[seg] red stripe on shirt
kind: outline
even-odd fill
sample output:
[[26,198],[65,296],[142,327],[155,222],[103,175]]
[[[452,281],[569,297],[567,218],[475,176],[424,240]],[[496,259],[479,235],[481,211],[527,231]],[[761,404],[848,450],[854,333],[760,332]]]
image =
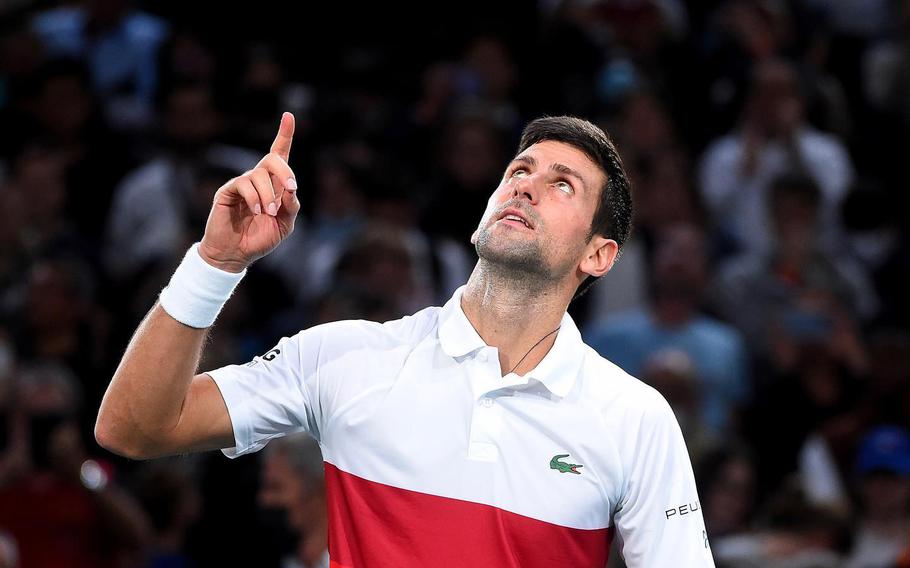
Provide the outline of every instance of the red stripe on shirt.
[[[499,567],[546,568],[563,565],[575,568],[603,568],[606,564],[612,529],[579,529],[566,527],[520,515],[488,505],[407,490],[367,480],[341,470],[326,461],[325,467],[329,520],[329,551],[332,568],[433,567],[495,566]],[[545,500],[546,495],[534,496]]]

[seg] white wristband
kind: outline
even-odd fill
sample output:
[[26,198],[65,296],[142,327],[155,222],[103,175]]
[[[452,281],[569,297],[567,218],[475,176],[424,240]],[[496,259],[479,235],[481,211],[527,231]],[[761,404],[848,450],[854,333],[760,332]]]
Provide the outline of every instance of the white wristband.
[[199,244],[197,241],[187,252],[168,284],[160,294],[160,303],[163,309],[177,321],[194,328],[207,328],[213,324],[223,306],[232,294],[236,286],[246,273],[246,269],[239,273],[234,273],[221,270],[204,261],[198,252]]

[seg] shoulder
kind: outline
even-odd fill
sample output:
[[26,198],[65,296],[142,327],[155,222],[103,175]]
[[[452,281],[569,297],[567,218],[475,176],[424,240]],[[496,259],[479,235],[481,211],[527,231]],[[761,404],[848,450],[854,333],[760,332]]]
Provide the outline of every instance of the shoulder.
[[592,404],[608,422],[622,424],[626,427],[632,427],[634,423],[628,421],[645,419],[662,420],[671,419],[675,422],[673,413],[663,396],[654,388],[628,373],[586,345],[581,379],[582,383],[580,395],[585,398],[588,404]]
[[383,323],[364,320],[345,320],[321,324],[301,331],[293,337],[299,345],[308,349],[316,348],[329,354],[333,352],[371,350],[383,351],[415,346],[428,336],[435,332],[438,320],[439,307],[429,307],[410,315]]

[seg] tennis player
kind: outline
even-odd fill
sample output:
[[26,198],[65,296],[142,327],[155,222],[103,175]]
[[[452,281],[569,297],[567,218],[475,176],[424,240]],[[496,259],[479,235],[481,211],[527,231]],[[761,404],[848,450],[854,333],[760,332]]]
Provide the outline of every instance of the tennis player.
[[217,448],[230,458],[262,449],[271,438],[305,430],[319,441],[324,456],[329,514],[329,551],[332,567],[604,567],[612,538],[617,538],[629,568],[714,566],[688,452],[672,411],[661,395],[586,347],[566,308],[578,292],[611,269],[631,227],[630,187],[617,150],[602,129],[573,117],[545,117],[529,123],[471,239],[480,258],[467,283],[446,303],[391,322],[340,321],[303,330],[248,363],[195,374],[206,332],[252,262],[273,250],[293,229],[299,205],[295,175],[287,164],[294,131],[294,116],[285,112],[271,150],[253,170],[231,180],[217,191],[203,238],[191,248],[132,339],[102,401],[95,432],[99,445],[136,460]]

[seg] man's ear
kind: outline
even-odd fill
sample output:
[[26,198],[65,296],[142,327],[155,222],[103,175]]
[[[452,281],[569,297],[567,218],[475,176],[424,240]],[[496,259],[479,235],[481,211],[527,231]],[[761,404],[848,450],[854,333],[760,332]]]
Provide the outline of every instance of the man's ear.
[[595,235],[586,248],[586,255],[580,263],[579,268],[582,272],[591,276],[598,277],[602,276],[608,272],[612,267],[620,250],[618,244],[615,240],[607,238],[601,235]]

